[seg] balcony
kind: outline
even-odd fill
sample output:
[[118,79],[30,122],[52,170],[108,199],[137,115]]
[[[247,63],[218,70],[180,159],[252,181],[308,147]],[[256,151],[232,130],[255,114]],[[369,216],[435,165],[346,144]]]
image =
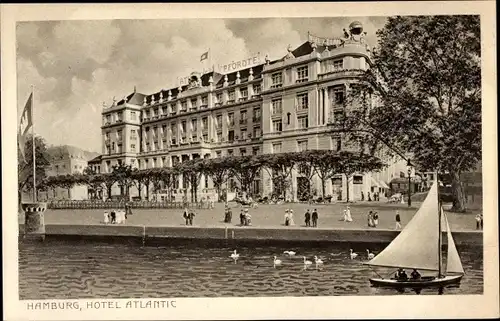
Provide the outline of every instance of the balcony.
[[257,93],[253,95],[252,94],[251,99],[256,99],[260,98],[261,94],[260,96],[260,93]]
[[191,112],[199,110],[198,109],[198,107],[196,106],[194,106],[190,108],[190,110]]
[[227,102],[227,104],[231,104],[235,103],[235,99],[229,99]]
[[310,109],[308,109],[308,105],[299,105],[297,106],[296,107],[296,111],[299,113],[306,112]]
[[183,109],[181,109],[180,111],[181,115],[182,113],[186,113],[187,112],[187,108]]
[[277,84],[273,84],[269,87],[272,89],[278,88],[282,88],[283,84],[281,83]]
[[178,113],[174,111],[172,112],[171,113],[170,111],[169,116],[174,116]]
[[200,109],[203,109],[208,108],[208,104],[207,103],[203,103],[205,104],[200,105]]
[[239,102],[243,102],[248,100],[248,97],[246,96],[244,97],[242,97],[238,99]]
[[217,107],[222,106],[222,102],[219,102],[215,103],[215,106]]
[[298,79],[297,78],[296,83],[302,83],[307,82],[310,80],[307,78],[300,78],[302,79]]
[[245,124],[246,126],[248,119],[247,118],[243,118],[239,120],[239,124]]
[[254,116],[252,119],[252,120],[255,124],[255,122],[260,122],[261,120],[261,116]]
[[341,69],[343,70],[338,70],[330,71],[320,74],[318,74],[318,79],[320,80],[328,78],[332,78],[334,79],[338,78],[351,77],[357,77],[362,76],[365,72],[365,70],[361,69]]

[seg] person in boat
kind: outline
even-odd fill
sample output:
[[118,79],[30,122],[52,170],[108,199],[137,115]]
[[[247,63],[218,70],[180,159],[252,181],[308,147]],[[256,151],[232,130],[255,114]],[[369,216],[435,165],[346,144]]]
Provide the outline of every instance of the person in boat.
[[411,274],[411,279],[414,280],[419,280],[421,278],[421,274],[419,273],[417,269],[413,269],[412,273]]
[[400,268],[397,273],[397,279],[400,281],[404,281],[408,280],[408,277],[404,269]]

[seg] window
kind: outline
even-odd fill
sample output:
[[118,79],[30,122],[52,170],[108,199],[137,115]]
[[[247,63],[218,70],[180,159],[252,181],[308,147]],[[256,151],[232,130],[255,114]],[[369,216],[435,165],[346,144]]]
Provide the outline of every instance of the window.
[[233,150],[232,149],[228,149],[227,152],[228,156],[233,156]]
[[247,122],[247,110],[241,110],[240,113],[240,124],[246,124]]
[[121,141],[123,137],[122,136],[122,130],[118,130],[117,133],[117,140],[120,141]]
[[222,105],[223,101],[223,97],[222,93],[217,93],[216,96],[216,105]]
[[228,113],[228,125],[230,126],[234,126],[234,113]]
[[131,144],[130,147],[132,152],[135,152],[136,148],[136,145],[135,144]]
[[167,131],[167,126],[168,125],[164,124],[162,126],[162,134],[165,138],[166,137]]
[[181,134],[184,136],[186,132],[186,121],[182,121],[181,124]]
[[191,102],[191,107],[192,109],[196,109],[197,107],[197,99],[192,99]]
[[175,137],[177,134],[176,125],[175,123],[171,123],[170,127],[171,135]]
[[219,132],[217,134],[217,140],[218,142],[222,142],[222,134],[223,133]]
[[298,117],[298,127],[302,129],[304,128],[308,128],[308,116],[301,116],[303,117]]
[[203,117],[202,120],[202,130],[208,130],[208,117]]
[[359,175],[355,175],[354,177],[353,175],[353,184],[363,184],[363,176]]
[[208,104],[208,96],[204,96],[202,97],[202,101],[201,105],[203,106],[207,106]]
[[246,129],[242,129],[241,132],[241,138],[242,140],[246,140],[247,138],[247,131]]
[[308,66],[297,67],[297,79],[296,81],[297,83],[304,82],[308,81]]
[[234,140],[235,134],[234,136],[234,131],[232,130],[230,131],[228,131],[228,140],[229,142],[233,142]]
[[260,95],[261,93],[261,85],[259,84],[254,84],[253,86],[253,90],[254,96],[256,95]]
[[222,153],[221,151],[216,151],[216,158],[220,158]]
[[271,79],[272,85],[271,83],[271,88],[277,88],[282,87],[282,74],[283,73],[279,72],[271,75]]
[[105,140],[108,141],[109,139],[110,132],[106,132],[105,135]]
[[308,93],[302,93],[297,95],[297,110],[304,110],[308,109]]
[[158,116],[159,114],[159,109],[157,108],[156,107],[153,111],[153,116]]
[[261,117],[261,109],[259,108],[254,108],[253,111],[253,121],[256,122],[260,121]]
[[338,59],[340,60],[334,60],[332,64],[333,64],[333,68],[335,71],[338,70],[342,70],[344,68],[343,65],[343,59]]
[[203,140],[204,142],[208,142],[208,134],[203,134]]
[[197,130],[197,119],[192,119],[191,122],[191,129],[194,134],[196,134]]
[[246,156],[246,148],[240,148],[240,156]]
[[234,102],[235,100],[235,92],[236,91],[232,90],[228,92],[228,100],[229,104],[230,102]]
[[216,128],[218,129],[222,129],[222,115],[220,114],[219,113],[216,117]]
[[306,151],[308,150],[308,142],[307,140],[303,140],[301,141],[297,141],[298,149],[299,152]]
[[248,97],[248,88],[246,87],[242,87],[244,88],[240,88],[240,92],[241,98],[242,100],[246,100]]
[[282,148],[282,144],[280,143],[273,143],[272,145],[273,153],[281,153]]
[[343,86],[336,86],[338,87],[334,87],[334,104],[338,105],[342,105],[344,102],[345,94],[345,90]]
[[131,111],[131,118],[132,120],[136,120],[137,119],[137,115],[135,111]]
[[252,154],[255,155],[259,155],[260,148],[258,147],[253,147],[252,150]]
[[281,99],[276,99],[272,100],[271,105],[272,103],[272,115],[278,115],[282,113],[282,99],[280,98]]
[[260,137],[261,135],[261,130],[260,126],[257,126],[253,128],[253,137],[256,138]]
[[117,115],[117,119],[119,122],[123,120],[123,113],[122,112],[118,112]]
[[274,121],[273,122],[273,132],[281,132],[282,130],[282,121],[280,120],[276,120]]
[[110,124],[111,120],[111,115],[107,114],[109,115],[106,115],[106,124]]
[[187,102],[185,101],[184,100],[181,104],[181,110],[182,112],[186,112],[187,110]]
[[342,146],[341,138],[340,137],[336,137],[331,139],[335,140],[334,141],[334,148],[336,151],[340,151]]

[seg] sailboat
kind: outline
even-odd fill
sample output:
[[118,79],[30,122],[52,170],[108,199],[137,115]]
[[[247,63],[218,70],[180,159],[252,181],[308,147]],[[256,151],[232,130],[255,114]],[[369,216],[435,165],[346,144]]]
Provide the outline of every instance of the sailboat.
[[[460,283],[464,273],[460,257],[451,233],[447,217],[443,210],[439,201],[438,188],[438,183],[436,179],[426,198],[417,212],[407,225],[395,239],[381,252],[365,264],[376,267],[392,267],[400,269],[416,269],[420,271],[432,272],[431,276],[424,276],[414,279],[410,278],[404,279],[394,277],[382,278],[370,278],[370,283],[374,286],[379,286],[399,288],[413,288],[436,287]],[[447,254],[446,267],[443,269],[442,254],[442,244],[443,224],[446,228],[448,248]]]

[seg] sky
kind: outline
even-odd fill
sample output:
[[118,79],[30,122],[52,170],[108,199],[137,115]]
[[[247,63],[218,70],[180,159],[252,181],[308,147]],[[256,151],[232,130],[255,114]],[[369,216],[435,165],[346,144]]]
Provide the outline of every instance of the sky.
[[101,152],[101,115],[103,104],[110,105],[114,96],[118,100],[130,94],[135,86],[138,92],[148,94],[179,85],[177,79],[209,66],[200,64],[200,56],[210,48],[211,61],[215,66],[251,57],[260,52],[263,58],[267,53],[272,60],[286,55],[288,44],[295,48],[307,40],[308,31],[314,35],[328,38],[339,37],[352,21],[361,21],[367,34],[366,40],[372,47],[376,45],[376,31],[384,26],[386,17],[334,17],[336,18],[210,19],[126,20],[39,21],[18,23],[16,32],[17,48],[17,89],[19,118],[33,85],[35,89],[35,105],[34,110],[35,132],[46,140],[48,145],[73,145],[89,151]]

